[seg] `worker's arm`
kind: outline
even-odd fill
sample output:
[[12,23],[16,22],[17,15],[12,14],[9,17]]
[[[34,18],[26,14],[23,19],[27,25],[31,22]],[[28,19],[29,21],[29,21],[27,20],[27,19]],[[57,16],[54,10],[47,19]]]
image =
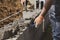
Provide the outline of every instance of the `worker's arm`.
[[51,6],[53,1],[51,0],[46,0],[46,1],[45,5],[44,5],[42,10],[40,14],[41,15],[44,17],[50,8],[50,6]]
[[39,16],[35,19],[35,23],[38,24],[40,24],[43,20],[44,17],[50,8],[50,7],[52,4],[52,0],[46,0],[45,3],[45,5],[44,5],[42,10]]

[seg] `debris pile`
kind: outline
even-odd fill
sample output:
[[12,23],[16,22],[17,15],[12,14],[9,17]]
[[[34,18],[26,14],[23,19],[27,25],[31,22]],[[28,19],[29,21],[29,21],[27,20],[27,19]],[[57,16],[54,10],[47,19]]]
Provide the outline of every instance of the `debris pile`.
[[0,20],[2,20],[7,17],[13,15],[11,14],[16,14],[14,13],[19,12],[19,14],[13,16],[1,22],[0,23],[0,27],[2,27],[7,24],[11,22],[12,22],[20,17],[22,17],[23,13],[22,15],[23,7],[20,1],[21,0],[0,0]]
[[20,35],[22,40],[23,39],[22,34],[23,36],[23,32],[27,29],[28,23],[30,23],[30,21],[28,19],[27,21],[23,19],[18,20],[20,19],[17,20],[12,23],[10,23],[6,25],[3,26],[5,27],[0,28],[0,40],[19,40],[18,38]]

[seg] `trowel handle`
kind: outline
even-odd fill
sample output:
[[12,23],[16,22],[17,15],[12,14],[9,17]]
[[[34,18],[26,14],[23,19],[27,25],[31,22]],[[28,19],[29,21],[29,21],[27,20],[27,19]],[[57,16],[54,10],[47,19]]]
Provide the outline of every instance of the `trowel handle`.
[[33,24],[35,24],[35,28],[37,28],[38,25],[35,23]]

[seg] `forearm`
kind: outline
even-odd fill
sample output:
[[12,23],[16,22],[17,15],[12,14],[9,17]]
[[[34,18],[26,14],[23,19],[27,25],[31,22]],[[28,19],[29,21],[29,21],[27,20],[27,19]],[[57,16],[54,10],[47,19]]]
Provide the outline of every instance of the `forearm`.
[[43,16],[44,17],[50,8],[52,4],[52,0],[46,0],[46,1],[45,5],[44,5],[42,10],[39,16]]

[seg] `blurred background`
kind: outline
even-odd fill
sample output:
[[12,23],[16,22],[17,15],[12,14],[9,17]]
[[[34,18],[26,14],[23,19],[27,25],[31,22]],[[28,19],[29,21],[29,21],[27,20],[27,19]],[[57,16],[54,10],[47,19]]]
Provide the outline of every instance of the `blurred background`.
[[0,0],[0,40],[52,40],[52,36],[51,27],[49,19],[49,11],[48,13],[45,17],[45,18],[41,24],[39,25],[37,26],[39,27],[35,28],[34,19],[40,14],[41,10],[42,9],[44,4],[45,4],[45,0]]

